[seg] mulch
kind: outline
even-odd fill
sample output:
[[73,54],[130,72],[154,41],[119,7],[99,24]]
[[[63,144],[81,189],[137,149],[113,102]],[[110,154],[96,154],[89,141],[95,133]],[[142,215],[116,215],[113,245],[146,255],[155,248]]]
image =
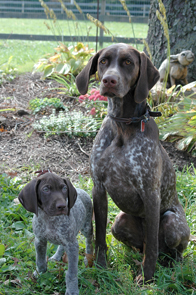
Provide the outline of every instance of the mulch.
[[[40,115],[33,115],[29,109],[29,100],[36,98],[53,97],[59,97],[65,104],[73,109],[79,109],[80,105],[77,98],[76,99],[60,94],[57,88],[60,86],[56,81],[50,80],[42,80],[40,73],[26,73],[16,77],[15,79],[0,86],[0,110],[5,109],[12,108],[12,111],[8,111],[0,112],[0,173],[5,172],[12,176],[25,174],[25,171],[31,172],[33,178],[35,170],[49,168],[53,171],[61,176],[69,177],[73,182],[77,182],[80,175],[90,177],[89,164],[89,157],[93,143],[93,138],[85,137],[69,137],[65,134],[61,136],[52,136],[45,139],[43,133],[39,133],[33,130],[32,124]],[[167,142],[162,143],[168,153],[176,168],[181,171],[186,166],[196,165],[196,158],[185,152],[177,150],[174,144]]]

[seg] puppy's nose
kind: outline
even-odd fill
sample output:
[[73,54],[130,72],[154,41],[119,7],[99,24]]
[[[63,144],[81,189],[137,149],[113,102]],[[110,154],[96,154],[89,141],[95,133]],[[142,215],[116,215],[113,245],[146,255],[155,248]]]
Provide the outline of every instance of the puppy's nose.
[[66,207],[66,205],[62,203],[63,204],[60,203],[56,205],[56,209],[58,209],[60,211],[64,210]]
[[104,85],[104,86],[109,87],[115,87],[117,83],[117,80],[115,76],[109,75],[107,76],[105,76],[102,81],[103,81]]

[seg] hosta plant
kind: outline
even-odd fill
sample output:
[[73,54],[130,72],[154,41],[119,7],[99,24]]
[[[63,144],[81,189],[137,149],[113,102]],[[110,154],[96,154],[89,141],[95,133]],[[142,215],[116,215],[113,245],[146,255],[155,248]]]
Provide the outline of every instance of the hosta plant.
[[178,103],[177,108],[177,113],[163,121],[158,123],[160,134],[160,139],[165,140],[176,141],[176,147],[180,150],[186,150],[196,156],[196,100],[189,98],[185,97],[182,101]]
[[72,46],[68,47],[64,44],[62,43],[61,42],[59,46],[55,48],[55,53],[52,55],[48,54],[45,58],[41,58],[34,66],[33,72],[34,71],[42,71],[43,73],[43,78],[50,77],[53,73],[67,75],[71,73],[75,76],[81,71],[91,56],[94,49],[89,49],[88,45],[84,45],[84,44],[79,42],[76,46]]

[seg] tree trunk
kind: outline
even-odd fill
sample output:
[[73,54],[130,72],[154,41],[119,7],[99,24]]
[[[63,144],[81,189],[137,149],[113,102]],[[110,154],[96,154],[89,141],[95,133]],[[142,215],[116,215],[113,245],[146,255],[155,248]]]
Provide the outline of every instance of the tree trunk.
[[[188,67],[188,82],[196,81],[196,0],[190,0],[186,1],[182,0],[162,0],[165,7],[169,30],[170,44],[170,48],[171,54],[177,54],[184,50],[191,50],[195,55],[195,60]],[[162,62],[167,56],[167,41],[164,35],[164,32],[159,20],[156,16],[156,10],[159,10],[158,0],[151,0],[151,5],[148,24],[149,27],[148,31],[147,40],[152,56],[152,60],[155,66],[158,68]],[[148,54],[145,47],[145,52]]]

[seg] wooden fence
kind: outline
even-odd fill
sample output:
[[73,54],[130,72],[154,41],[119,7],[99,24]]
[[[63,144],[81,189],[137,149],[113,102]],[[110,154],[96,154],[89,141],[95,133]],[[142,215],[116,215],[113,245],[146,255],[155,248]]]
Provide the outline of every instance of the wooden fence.
[[[108,1],[104,0],[100,1],[100,6],[96,3],[78,3],[82,11],[82,15],[73,3],[73,0],[69,0],[71,1],[65,4],[67,9],[70,9],[76,16],[78,20],[85,20],[87,12],[97,19],[97,14],[99,19],[103,24],[106,21],[124,22],[128,22],[128,17],[125,11],[119,1],[113,3],[109,0]],[[39,19],[41,18],[46,19],[46,15],[43,8],[38,0],[36,1],[26,1],[0,0],[0,18],[34,18]],[[142,0],[137,0],[127,6],[131,15],[131,19],[133,23],[147,23],[150,6],[150,1]],[[32,40],[57,41],[78,41],[79,37],[61,36],[39,35],[10,34],[0,34],[0,39],[9,39]],[[67,19],[66,13],[59,2],[44,1],[50,9],[52,9],[56,15],[57,19]],[[131,38],[126,38],[120,37],[117,42],[132,43],[142,43],[142,40],[138,38],[135,39]],[[104,42],[111,42],[111,37],[104,36],[104,32],[100,29],[99,37],[98,38],[101,46]],[[97,37],[88,37],[88,42],[95,42],[97,39]],[[79,38],[83,39],[86,37],[82,36]]]

